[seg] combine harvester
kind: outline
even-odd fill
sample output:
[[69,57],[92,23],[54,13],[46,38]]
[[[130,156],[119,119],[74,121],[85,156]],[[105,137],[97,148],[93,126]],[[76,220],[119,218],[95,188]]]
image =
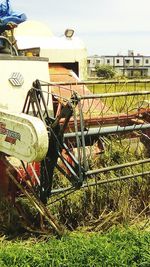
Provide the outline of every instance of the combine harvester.
[[[72,37],[65,36],[57,38],[47,35],[46,29],[46,36],[33,36],[31,32],[25,36],[21,35],[26,29],[32,29],[35,35],[35,28],[44,34],[44,28],[40,28],[41,24],[33,22],[24,22],[17,27],[15,37],[17,45],[11,42],[14,38],[7,30],[0,38],[0,69],[1,75],[0,92],[1,96],[0,101],[0,198],[10,201],[20,214],[24,217],[22,210],[18,203],[18,198],[25,196],[29,201],[48,222],[59,235],[63,231],[46,206],[51,196],[65,195],[85,187],[134,178],[141,176],[149,177],[150,170],[143,171],[143,165],[149,166],[150,158],[146,157],[132,162],[127,161],[122,164],[108,166],[106,165],[102,168],[93,169],[92,161],[94,157],[100,158],[106,149],[107,143],[112,137],[121,140],[135,140],[149,147],[150,140],[149,135],[150,123],[149,90],[131,91],[117,91],[118,82],[98,82],[105,89],[105,93],[93,94],[91,88],[91,83],[82,81],[86,72],[86,52],[83,44]],[[105,180],[101,179],[101,174],[115,170],[121,170],[136,165],[142,166],[139,173],[131,173],[126,176],[121,175]],[[55,167],[62,173],[70,185],[66,188],[57,186],[53,182],[54,171]],[[96,182],[87,182],[89,178],[97,177]],[[114,88],[114,92],[109,92],[109,87]],[[145,86],[150,86],[148,81]]]

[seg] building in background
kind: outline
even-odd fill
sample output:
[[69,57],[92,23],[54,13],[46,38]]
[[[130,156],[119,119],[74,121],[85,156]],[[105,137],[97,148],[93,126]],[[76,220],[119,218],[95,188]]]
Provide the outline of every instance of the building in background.
[[111,56],[107,55],[103,56],[93,55],[95,56],[89,56],[87,61],[88,75],[88,76],[93,77],[91,76],[95,77],[96,76],[96,72],[95,67],[99,65],[107,65],[112,66],[115,70],[118,76],[124,76],[129,78],[136,77],[149,77],[150,75],[150,56],[144,56],[139,54],[135,55],[133,51],[129,50],[127,55],[121,55]]

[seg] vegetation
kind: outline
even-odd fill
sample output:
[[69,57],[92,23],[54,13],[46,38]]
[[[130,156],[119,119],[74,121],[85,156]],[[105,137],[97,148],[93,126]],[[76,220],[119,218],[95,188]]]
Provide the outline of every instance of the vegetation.
[[129,113],[138,112],[138,110],[144,107],[145,108],[149,108],[150,104],[150,94],[132,95],[127,95],[116,97],[117,96],[109,97],[108,98],[109,93],[126,92],[135,92],[150,91],[150,82],[142,81],[139,82],[138,80],[130,82],[130,83],[126,80],[117,81],[113,80],[115,81],[99,81],[98,83],[88,84],[88,87],[91,92],[95,94],[106,94],[106,97],[103,97],[103,99],[99,98],[99,102],[101,102],[104,104],[104,108],[98,115],[103,116],[114,113],[119,115],[120,113],[124,113],[128,114]]
[[68,236],[64,236],[60,241],[55,238],[45,238],[45,240],[33,238],[26,241],[19,241],[11,242],[1,239],[0,246],[0,266],[3,267],[61,267],[83,267],[105,267],[112,266],[116,267],[131,266],[137,266],[146,267],[150,266],[150,253],[149,249],[150,241],[150,233],[146,231],[142,231],[133,229],[118,229],[116,228],[106,234],[99,234],[91,233],[87,234],[79,233],[75,233]]
[[114,68],[108,65],[97,65],[95,69],[96,69],[96,73],[98,77],[100,77],[104,78],[109,79],[114,77],[116,73],[114,69],[112,69]]
[[[150,195],[149,182],[149,175],[141,176],[131,179],[124,181],[119,181],[112,183],[108,183],[99,186],[89,187],[83,190],[75,191],[74,193],[63,198],[59,201],[50,206],[51,210],[58,218],[58,220],[70,230],[72,230],[85,225],[89,230],[100,231],[106,231],[114,225],[127,224],[140,220],[149,216],[149,200]],[[93,168],[101,168],[115,165],[142,159],[146,154],[147,152],[143,145],[137,140],[131,143],[131,139],[124,140],[118,139],[118,136],[105,139],[105,152],[94,158],[89,162]],[[120,176],[130,175],[146,171],[150,169],[150,163],[134,166],[102,173],[98,176],[93,178],[92,180],[88,180],[88,183],[113,178]],[[64,177],[57,173],[55,173],[54,179],[58,184],[60,186],[67,186],[67,182]]]
[[129,80],[123,79],[121,80],[114,80],[110,81],[110,80],[101,81],[92,84],[92,81],[90,86],[89,84],[88,86],[89,90],[93,93],[95,94],[102,93],[122,92],[139,91],[144,91],[142,90],[149,91],[150,89],[150,83],[147,83],[143,81],[138,82],[138,80],[132,81],[131,80],[129,84],[128,81]]

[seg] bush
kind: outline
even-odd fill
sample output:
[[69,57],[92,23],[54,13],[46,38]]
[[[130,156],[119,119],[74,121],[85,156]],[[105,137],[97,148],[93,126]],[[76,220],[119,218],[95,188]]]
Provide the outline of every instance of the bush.
[[96,66],[96,73],[98,77],[102,77],[107,79],[112,78],[114,77],[116,73],[114,69],[110,66],[106,65],[101,65],[103,66]]

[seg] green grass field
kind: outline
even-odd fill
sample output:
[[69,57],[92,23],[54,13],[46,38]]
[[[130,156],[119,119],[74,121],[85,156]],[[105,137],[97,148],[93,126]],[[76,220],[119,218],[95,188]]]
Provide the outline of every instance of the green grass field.
[[[126,81],[116,82],[111,81],[104,83],[106,82],[96,84],[96,83],[88,85],[89,90],[93,93],[96,94],[105,94],[121,92],[129,92],[146,91],[150,91],[150,83],[145,81],[138,82],[130,80],[130,82]],[[107,108],[109,111],[114,112],[118,114],[122,112],[128,113],[134,111],[135,111],[142,106],[145,101],[149,101],[150,103],[150,94],[145,94],[147,95],[136,95],[130,96],[110,97],[112,98],[106,97],[102,99],[101,100]]]
[[123,229],[115,229],[110,232],[104,234],[94,233],[87,233],[86,235],[81,233],[74,233],[69,236],[65,236],[60,240],[54,238],[46,238],[46,240],[31,238],[26,241],[15,241],[13,242],[1,240],[0,245],[0,266],[3,267],[63,267],[102,267],[114,266],[115,267],[132,266],[150,267],[150,233],[146,231],[121,228]]
[[109,80],[107,81],[102,81],[89,84],[88,87],[89,88],[91,92],[96,93],[101,93],[118,92],[122,92],[139,91],[144,91],[142,90],[149,91],[150,89],[150,82],[146,80],[141,81],[131,80],[127,80],[113,81]]

